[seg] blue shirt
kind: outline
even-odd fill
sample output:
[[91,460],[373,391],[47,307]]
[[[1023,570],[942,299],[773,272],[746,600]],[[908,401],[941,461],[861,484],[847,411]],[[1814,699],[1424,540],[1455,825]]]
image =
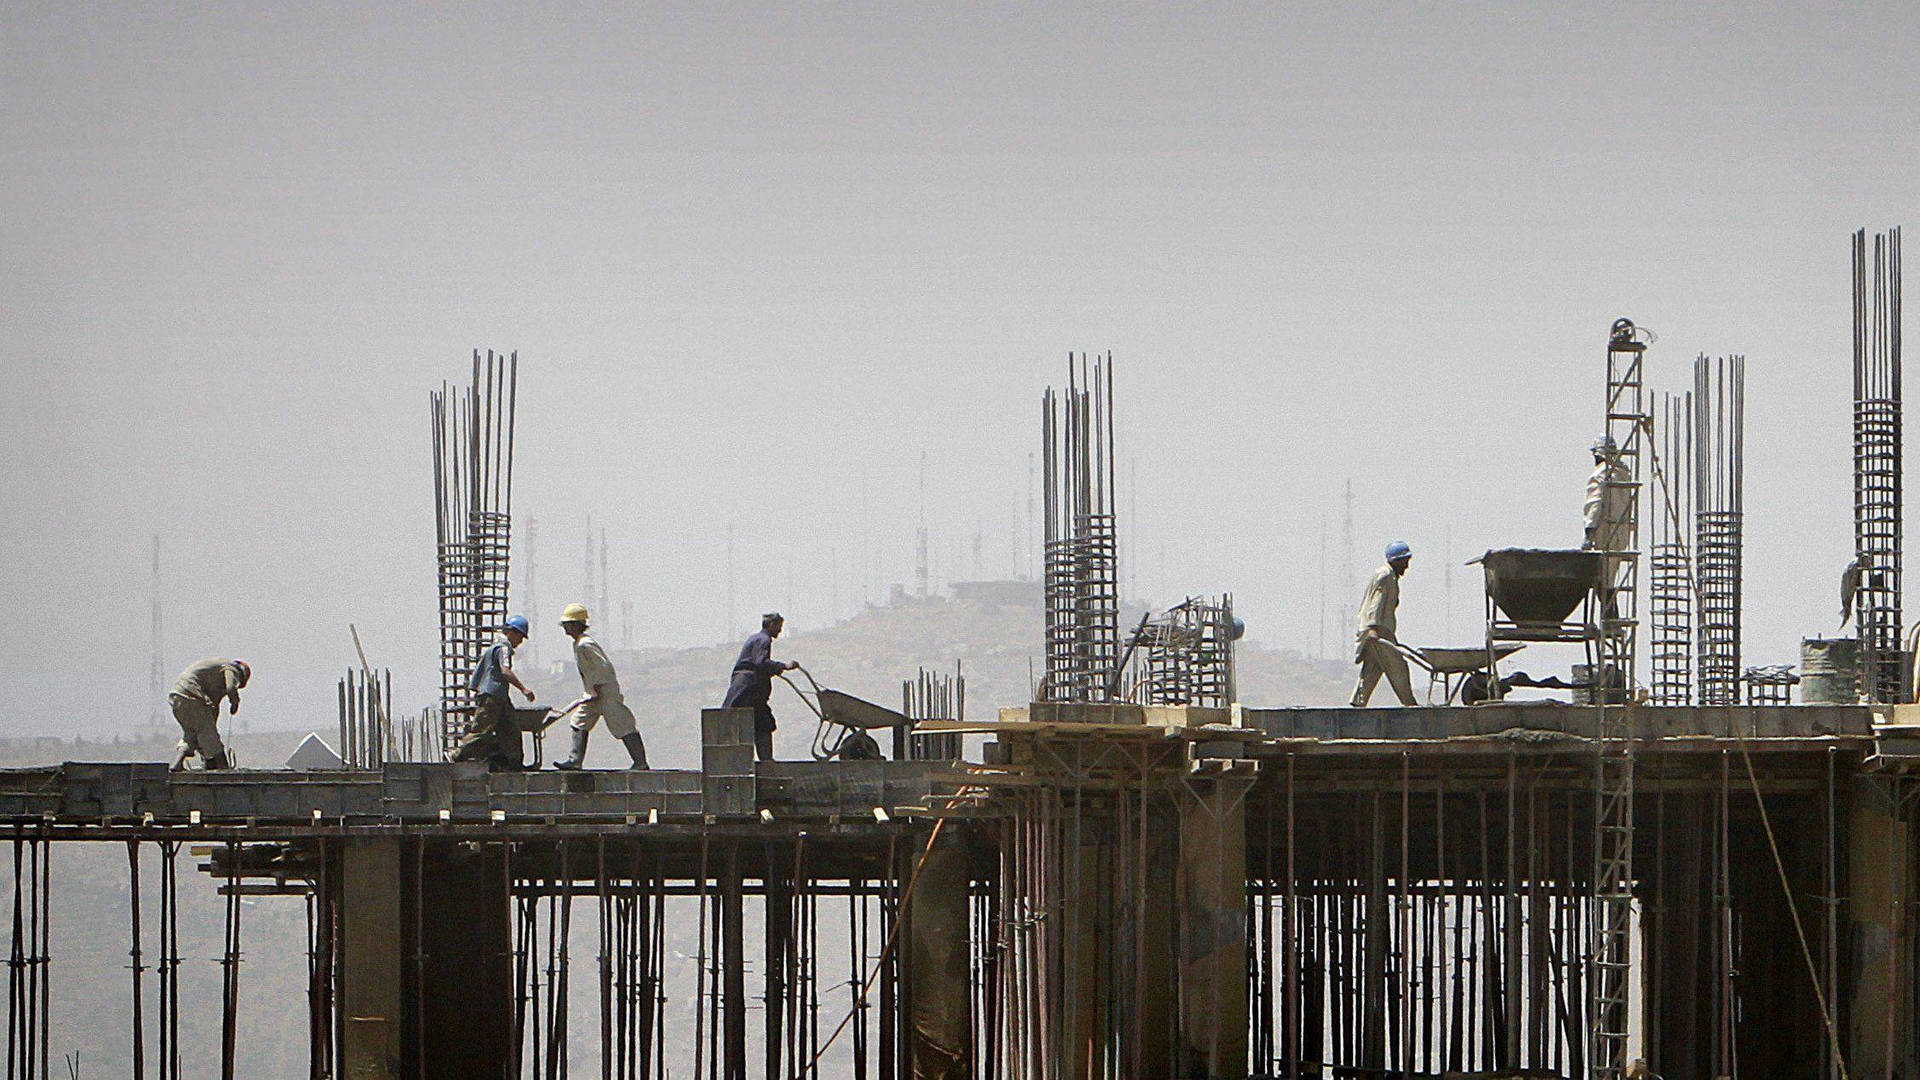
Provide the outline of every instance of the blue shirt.
[[503,636],[484,651],[469,679],[469,688],[478,695],[495,697],[504,701],[508,699],[508,686],[502,674],[503,668],[511,668],[513,648]]

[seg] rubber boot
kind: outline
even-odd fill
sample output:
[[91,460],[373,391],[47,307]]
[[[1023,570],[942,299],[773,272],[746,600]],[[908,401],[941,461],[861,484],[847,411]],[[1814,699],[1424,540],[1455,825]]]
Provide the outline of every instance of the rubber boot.
[[553,767],[558,770],[572,771],[582,768],[590,734],[590,729],[578,728],[572,730],[570,755],[566,760],[553,762]]
[[620,740],[627,750],[632,762],[630,766],[631,770],[650,770],[646,751],[643,739],[637,732],[623,737]]
[[232,769],[233,765],[230,751],[223,751],[205,759],[205,769],[211,771]]

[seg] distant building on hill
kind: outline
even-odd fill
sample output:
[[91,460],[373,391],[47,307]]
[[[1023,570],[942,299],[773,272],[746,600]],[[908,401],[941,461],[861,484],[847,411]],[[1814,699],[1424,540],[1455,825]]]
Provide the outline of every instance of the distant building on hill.
[[993,606],[1038,606],[1041,600],[1041,590],[1039,584],[1031,581],[1009,580],[988,580],[952,583],[951,590],[955,600]]

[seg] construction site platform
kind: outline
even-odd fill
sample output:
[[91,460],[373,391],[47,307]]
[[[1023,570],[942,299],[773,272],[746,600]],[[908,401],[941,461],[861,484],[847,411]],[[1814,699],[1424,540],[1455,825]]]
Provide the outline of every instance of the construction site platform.
[[[694,770],[489,772],[479,763],[390,763],[374,769],[169,771],[164,763],[68,763],[0,771],[0,822],[114,831],[147,827],[221,835],[243,828],[252,837],[438,828],[460,833],[603,831],[613,827],[695,832],[733,821],[792,828],[855,827],[952,812],[959,791],[982,778],[982,766],[956,762],[901,761],[841,762],[780,761],[754,764],[724,776]],[[1592,706],[1514,703],[1475,707],[1214,709],[1058,704],[1003,710],[999,721],[922,724],[921,730],[991,735],[1002,745],[1032,740],[1173,741],[1196,763],[1260,762],[1291,758],[1360,770],[1383,768],[1412,754],[1425,773],[1472,755],[1573,757],[1588,749],[1597,711]],[[1771,755],[1841,749],[1871,760],[1885,735],[1906,730],[1879,725],[1868,706],[1623,707],[1640,755],[1652,759],[1734,750]],[[990,745],[985,773],[1001,764]]]

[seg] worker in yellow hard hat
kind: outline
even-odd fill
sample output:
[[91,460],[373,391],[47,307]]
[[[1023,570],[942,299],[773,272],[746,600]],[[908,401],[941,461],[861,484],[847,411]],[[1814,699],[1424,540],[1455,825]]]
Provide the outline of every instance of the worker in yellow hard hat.
[[650,768],[644,743],[636,728],[635,716],[625,704],[615,670],[601,646],[587,633],[589,615],[585,605],[574,603],[563,608],[561,627],[573,641],[576,664],[585,693],[568,708],[577,712],[571,723],[571,749],[567,759],[552,763],[557,770],[577,770],[583,766],[590,734],[595,724],[604,718],[611,733],[622,742],[631,757],[631,769],[644,770]]

